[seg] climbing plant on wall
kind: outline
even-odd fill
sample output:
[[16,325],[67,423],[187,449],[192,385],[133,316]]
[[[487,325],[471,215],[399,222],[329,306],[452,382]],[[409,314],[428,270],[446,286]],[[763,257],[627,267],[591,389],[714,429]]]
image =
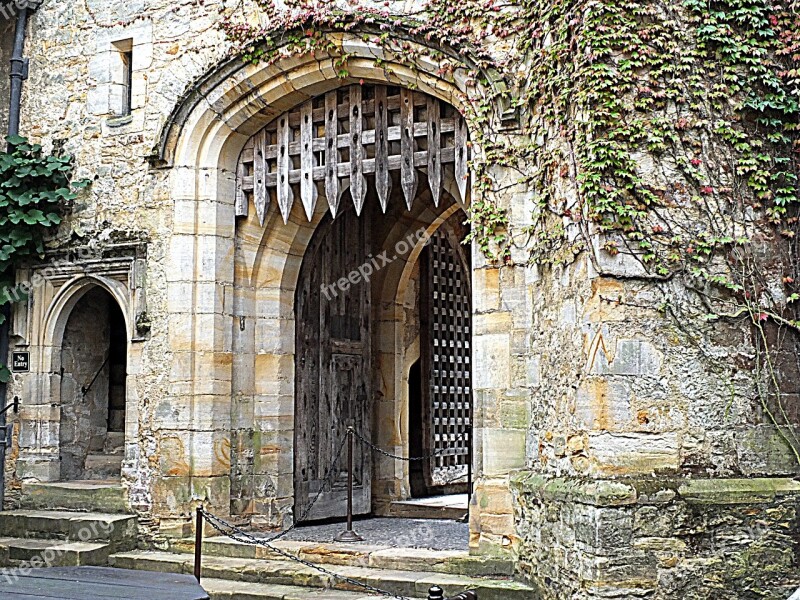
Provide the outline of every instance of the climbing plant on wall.
[[[429,0],[410,14],[405,3],[388,1],[375,8],[343,3],[290,0],[278,7],[270,0],[255,0],[261,21],[255,26],[244,12],[227,13],[222,25],[235,50],[252,62],[272,62],[285,55],[314,53],[333,56],[339,77],[348,77],[348,54],[340,50],[331,34],[349,33],[382,48],[385,56],[376,60],[391,75],[390,62],[414,69],[422,59],[435,62],[446,79],[460,69],[466,114],[473,146],[472,236],[489,259],[505,264],[523,261],[556,269],[585,252],[598,274],[616,275],[623,264],[625,276],[649,280],[662,292],[656,307],[692,340],[703,339],[721,321],[746,324],[751,331],[763,407],[777,425],[788,425],[774,363],[778,353],[800,349],[800,255],[797,236],[800,196],[800,3],[796,0],[593,0],[462,0]],[[515,230],[507,214],[509,191],[527,193],[533,207],[530,225]],[[498,106],[519,107],[519,127],[512,132],[498,128]],[[676,283],[693,295],[690,303],[677,298],[671,291]],[[788,433],[786,440],[800,461],[800,441]],[[495,165],[504,167],[502,181],[495,179]]]
[[[73,170],[71,157],[67,155],[46,155],[40,145],[30,143],[24,138],[17,136],[7,139],[10,149],[0,154],[0,305],[11,303],[25,297],[24,291],[15,286],[14,270],[22,261],[43,255],[47,233],[60,224],[65,209],[76,197],[76,191],[88,185],[88,181],[72,181]],[[10,374],[6,365],[0,365],[0,381],[8,381]],[[4,323],[5,317],[0,313],[0,323]]]

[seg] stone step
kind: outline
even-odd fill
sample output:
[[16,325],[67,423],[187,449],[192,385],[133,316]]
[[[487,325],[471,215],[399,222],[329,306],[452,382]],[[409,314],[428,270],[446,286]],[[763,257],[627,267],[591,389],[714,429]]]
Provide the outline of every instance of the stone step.
[[87,476],[93,479],[107,479],[120,476],[124,454],[121,452],[116,454],[108,453],[91,453],[87,455],[84,465],[84,470]]
[[364,593],[333,590],[323,590],[275,584],[261,584],[209,578],[203,578],[201,584],[212,600],[374,600],[383,596],[369,595]]
[[0,537],[23,538],[41,538],[55,540],[90,542],[105,542],[110,543],[112,551],[130,550],[136,547],[137,525],[137,517],[130,515],[57,511],[16,510],[0,512]]
[[53,566],[90,566],[105,565],[112,550],[110,543],[32,539],[0,537],[0,565],[7,567],[32,566],[36,567]]
[[121,451],[124,455],[125,432],[107,432],[105,441],[104,450],[109,453],[117,453]]
[[79,481],[36,483],[23,483],[21,494],[21,507],[25,509],[57,509],[81,511],[85,512],[124,513],[129,512],[125,490],[118,479],[98,481]]
[[401,518],[436,519],[463,520],[468,513],[468,496],[467,493],[425,498],[392,501],[389,505],[387,516]]
[[[353,566],[325,565],[328,573],[291,561],[204,556],[202,573],[204,577],[234,581],[363,592],[360,587],[333,576],[346,577],[357,582],[364,583],[397,595],[408,597],[425,597],[431,585],[440,585],[448,596],[468,589],[476,589],[481,600],[532,600],[538,597],[532,588],[507,578],[483,578],[424,571],[405,571]],[[108,558],[111,567],[178,573],[193,573],[193,557],[185,554],[153,551],[134,551],[114,554]]]
[[[470,576],[512,576],[514,568],[513,561],[506,559],[471,555],[466,551],[443,551],[414,548],[399,548],[361,544],[323,543],[279,540],[271,544],[277,548],[314,564],[368,567],[394,570],[431,572]],[[203,555],[239,558],[275,559],[282,560],[281,556],[264,547],[244,543],[225,537],[210,537],[203,540]],[[194,553],[194,538],[172,541],[170,548],[173,552]]]

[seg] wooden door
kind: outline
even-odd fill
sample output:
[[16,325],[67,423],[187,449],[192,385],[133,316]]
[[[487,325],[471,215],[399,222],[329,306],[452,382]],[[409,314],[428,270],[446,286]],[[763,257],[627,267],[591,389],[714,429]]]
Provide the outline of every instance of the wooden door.
[[[371,439],[370,422],[370,284],[364,281],[337,286],[367,260],[368,234],[365,217],[359,218],[352,209],[340,213],[333,221],[328,216],[315,232],[304,257],[295,297],[296,349],[294,478],[295,484],[295,519],[300,517],[320,490],[324,490],[309,516],[312,520],[346,516],[347,452],[342,451],[334,476],[326,483],[324,479],[344,438],[347,427],[351,425],[366,439]],[[366,514],[371,510],[371,455],[356,441],[354,448],[354,514]]]

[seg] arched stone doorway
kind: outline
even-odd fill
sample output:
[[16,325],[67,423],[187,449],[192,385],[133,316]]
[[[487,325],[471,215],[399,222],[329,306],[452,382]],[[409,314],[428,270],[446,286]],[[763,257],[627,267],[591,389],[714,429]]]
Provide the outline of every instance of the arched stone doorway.
[[[469,259],[460,247],[467,234],[464,209],[466,141],[463,120],[454,108],[424,94],[387,86],[351,85],[315,98],[275,119],[245,145],[237,171],[237,214],[247,219],[237,222],[237,263],[255,262],[252,275],[237,267],[240,320],[239,346],[234,340],[234,389],[240,403],[232,417],[242,425],[232,433],[232,509],[251,513],[254,523],[263,518],[271,527],[303,517],[312,499],[321,494],[308,518],[330,518],[344,515],[346,469],[330,469],[348,424],[387,453],[409,458],[409,428],[426,431],[423,448],[449,456],[424,465],[430,484],[423,494],[457,488],[466,491],[472,403],[469,382]],[[422,331],[422,307],[432,305],[423,295],[437,293],[420,278],[427,273],[427,240],[438,235],[457,256],[465,284],[458,307],[466,336],[461,348],[461,412],[429,409],[447,394],[432,396],[430,352],[435,340]],[[356,444],[356,513],[387,513],[392,501],[411,497],[409,462],[389,457]],[[425,411],[410,412],[408,380],[411,366],[425,356]],[[449,462],[451,481],[435,484],[431,472]],[[250,383],[246,370],[251,359],[256,378]],[[246,322],[255,320],[252,339]],[[314,183],[310,189],[303,185],[306,176]],[[342,481],[324,480],[329,472]],[[353,180],[360,180],[360,188],[353,192]]]
[[[153,512],[158,516],[173,516],[189,507],[191,498],[203,497],[209,510],[243,516],[255,527],[282,528],[293,522],[294,459],[290,450],[294,424],[294,293],[305,248],[327,209],[318,201],[310,225],[297,202],[285,223],[279,210],[269,209],[262,223],[253,210],[244,217],[236,184],[239,157],[249,140],[277,116],[319,95],[359,81],[404,86],[447,102],[463,113],[483,92],[483,83],[474,81],[466,64],[444,73],[438,63],[423,61],[413,69],[354,32],[331,35],[331,51],[281,58],[271,65],[244,63],[236,57],[210,70],[175,108],[162,131],[154,163],[170,169],[169,189],[174,205],[174,224],[165,272],[168,293],[185,300],[169,310],[170,386],[163,401],[193,420],[176,423],[170,436],[179,438],[185,451],[165,458],[151,484]],[[508,388],[512,372],[511,328],[507,307],[498,307],[498,272],[472,246],[473,299],[488,298],[474,304],[473,355],[476,359],[475,490],[470,508],[470,547],[504,545],[514,534],[508,473],[525,466],[526,428],[493,421],[501,391]],[[375,469],[390,482],[373,485],[387,497],[394,495],[405,467],[392,465]],[[398,263],[391,270],[398,298],[403,296],[406,267]],[[336,61],[346,52],[350,75],[343,80],[337,76]],[[529,208],[523,201],[513,205],[510,200],[503,206],[522,220]],[[394,441],[399,443],[408,426],[407,417],[399,423]],[[503,106],[494,107],[493,114],[502,125]],[[391,318],[384,326],[392,332],[399,328]],[[512,287],[522,290],[523,280],[515,276]],[[397,372],[403,367],[393,352]],[[425,50],[416,41],[411,48]]]
[[[441,213],[451,215],[435,225],[430,222],[439,210],[434,207],[409,215],[402,204],[385,214],[368,201],[360,217],[352,208],[343,211],[334,219],[327,215],[314,232],[303,259],[295,293],[295,326],[294,515],[301,516],[316,495],[321,493],[307,519],[343,516],[346,506],[342,454],[336,468],[331,469],[349,425],[380,448],[406,458],[437,454],[435,459],[409,462],[392,459],[357,443],[355,450],[355,513],[387,512],[388,504],[394,500],[466,490],[470,452],[469,428],[472,418],[470,353],[469,262],[459,247],[468,229],[463,225],[464,213],[454,203]],[[420,363],[426,364],[417,390],[411,384],[411,370]],[[452,261],[442,265],[445,246],[447,257],[465,261],[454,274]],[[391,272],[391,264],[398,261],[405,267],[399,277]],[[426,484],[414,488],[411,478],[418,474]],[[464,284],[464,289],[455,289],[455,283]]]
[[127,335],[124,316],[115,299],[103,288],[94,286],[82,296],[69,313],[61,342],[59,448],[61,480],[101,480],[119,478],[124,451],[126,392]]

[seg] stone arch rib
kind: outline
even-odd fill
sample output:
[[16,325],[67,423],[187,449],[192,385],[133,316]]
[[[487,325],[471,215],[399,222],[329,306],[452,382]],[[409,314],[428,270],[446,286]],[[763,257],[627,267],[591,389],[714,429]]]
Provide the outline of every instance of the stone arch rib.
[[[200,115],[205,115],[205,125],[210,126],[209,119],[224,122],[235,133],[255,114],[232,114],[240,99],[248,97],[249,111],[261,104],[262,109],[269,110],[269,103],[260,100],[260,85],[274,77],[281,77],[303,97],[305,84],[292,85],[292,76],[305,65],[316,64],[321,76],[314,84],[319,88],[323,79],[341,84],[349,81],[337,78],[336,69],[324,64],[334,59],[335,55],[318,53],[314,56],[287,56],[271,64],[257,65],[246,63],[238,55],[215,66],[189,86],[180,98],[163,126],[157,143],[148,159],[153,168],[169,168],[176,164],[181,140],[189,136],[197,137],[196,129]],[[453,105],[463,114],[467,97],[484,94],[487,90],[480,88],[466,89],[464,77],[442,76],[434,63],[416,65],[413,69],[390,59],[384,60],[381,66],[375,65],[375,59],[383,55],[382,49],[363,40],[361,35],[367,31],[355,33],[329,32],[330,37],[339,48],[346,47],[351,63],[361,61],[352,71],[361,71],[372,81],[404,86],[404,83],[419,83],[419,89]],[[423,49],[427,48],[444,53],[468,70],[479,72],[500,104],[509,96],[507,84],[498,73],[482,68],[475,58],[450,48],[430,47],[430,42],[417,40],[409,35],[409,42]],[[507,122],[514,117],[514,111],[501,105],[499,109],[500,120]],[[359,80],[360,76],[353,76],[350,82]],[[326,89],[331,89],[337,85],[328,85]]]

